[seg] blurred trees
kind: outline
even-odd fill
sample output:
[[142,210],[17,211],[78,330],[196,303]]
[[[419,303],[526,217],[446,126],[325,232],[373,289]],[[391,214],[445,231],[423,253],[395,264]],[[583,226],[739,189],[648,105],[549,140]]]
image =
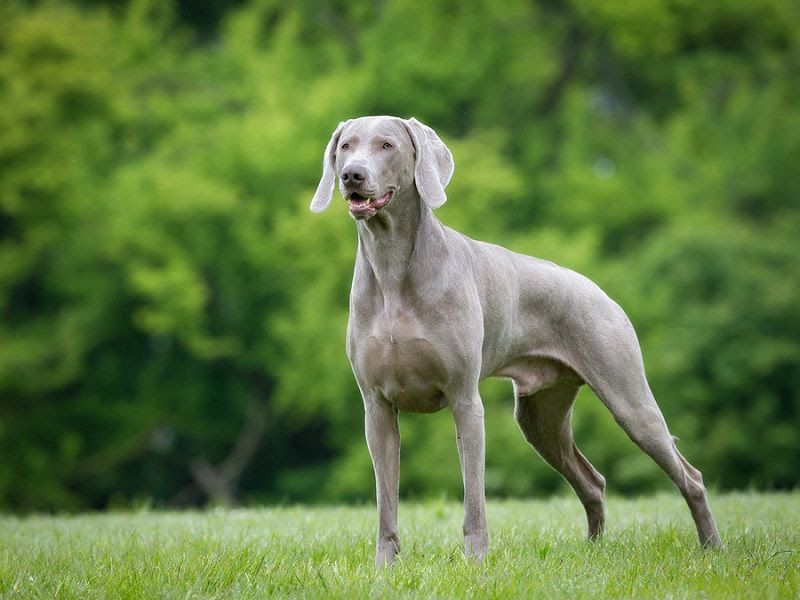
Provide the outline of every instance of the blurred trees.
[[[227,2],[225,12],[195,12],[192,4],[136,0],[126,3],[4,3],[0,13],[0,506],[13,509],[71,509],[150,500],[160,503],[364,499],[372,495],[371,467],[363,440],[361,403],[343,349],[356,232],[340,206],[318,217],[307,212],[328,134],[345,117],[381,113],[415,116],[435,127],[454,152],[457,168],[439,217],[465,233],[567,265],[595,279],[627,310],[640,334],[649,378],[674,433],[713,487],[792,487],[800,481],[800,394],[796,388],[800,367],[800,104],[800,13],[792,0],[737,0],[705,6],[680,0],[615,3],[596,1],[381,3]],[[490,380],[482,388],[487,408],[487,490],[496,496],[555,492],[564,485],[525,444],[512,419],[510,384]],[[666,478],[629,442],[591,392],[583,392],[573,418],[579,445],[617,491],[636,492],[667,485]],[[403,416],[403,493],[460,495],[461,483],[450,415]]]

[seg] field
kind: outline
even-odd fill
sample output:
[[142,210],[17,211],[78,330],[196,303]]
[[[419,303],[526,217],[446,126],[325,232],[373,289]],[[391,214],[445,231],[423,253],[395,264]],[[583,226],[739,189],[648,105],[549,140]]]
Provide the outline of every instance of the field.
[[191,512],[165,512],[150,510],[69,516],[0,517],[0,598],[214,598],[283,596],[360,598],[411,597],[540,598],[625,597],[798,598],[800,587],[800,491],[789,494],[728,494],[711,497],[725,547],[722,551],[701,551],[687,510],[677,492],[638,499],[609,498],[606,537],[594,545],[583,540],[584,519],[579,503],[571,497],[531,501],[489,501],[488,510],[492,550],[483,565],[464,560],[460,540],[461,505],[450,500],[401,504],[400,531],[403,546],[401,557],[392,568],[377,571],[372,564],[374,526],[373,507],[314,507],[300,506]]

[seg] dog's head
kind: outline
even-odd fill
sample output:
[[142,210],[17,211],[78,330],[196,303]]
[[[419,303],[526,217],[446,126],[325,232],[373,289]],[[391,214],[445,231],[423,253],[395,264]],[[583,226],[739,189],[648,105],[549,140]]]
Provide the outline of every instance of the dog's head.
[[348,203],[350,214],[356,219],[368,219],[390,204],[395,197],[405,195],[409,192],[418,194],[429,207],[436,208],[446,201],[445,187],[449,183],[454,168],[452,156],[449,150],[432,129],[413,118],[407,120],[395,117],[362,117],[340,123],[328,143],[323,159],[323,173],[310,207],[315,213],[325,210],[331,202],[336,176],[339,180],[341,193]]

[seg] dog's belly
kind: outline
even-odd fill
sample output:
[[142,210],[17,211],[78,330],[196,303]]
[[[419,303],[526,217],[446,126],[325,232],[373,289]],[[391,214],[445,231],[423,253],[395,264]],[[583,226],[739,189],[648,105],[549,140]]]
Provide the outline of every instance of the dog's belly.
[[406,412],[428,413],[440,410],[448,404],[440,387],[446,379],[446,374],[441,357],[431,342],[421,337],[414,337],[413,333],[405,328],[395,329],[392,335],[368,335],[356,350],[353,365],[363,383],[370,392],[377,394],[389,402],[399,410]]

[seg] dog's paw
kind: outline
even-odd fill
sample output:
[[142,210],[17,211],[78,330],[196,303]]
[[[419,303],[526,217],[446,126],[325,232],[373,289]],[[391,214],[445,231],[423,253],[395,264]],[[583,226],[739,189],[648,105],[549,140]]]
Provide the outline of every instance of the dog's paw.
[[476,533],[468,534],[464,535],[464,552],[466,557],[475,560],[479,563],[483,561],[488,551],[488,533],[484,531]]
[[382,567],[391,565],[394,561],[396,556],[400,550],[399,538],[396,536],[392,536],[388,538],[380,538],[377,543],[376,552],[375,563],[377,567]]

